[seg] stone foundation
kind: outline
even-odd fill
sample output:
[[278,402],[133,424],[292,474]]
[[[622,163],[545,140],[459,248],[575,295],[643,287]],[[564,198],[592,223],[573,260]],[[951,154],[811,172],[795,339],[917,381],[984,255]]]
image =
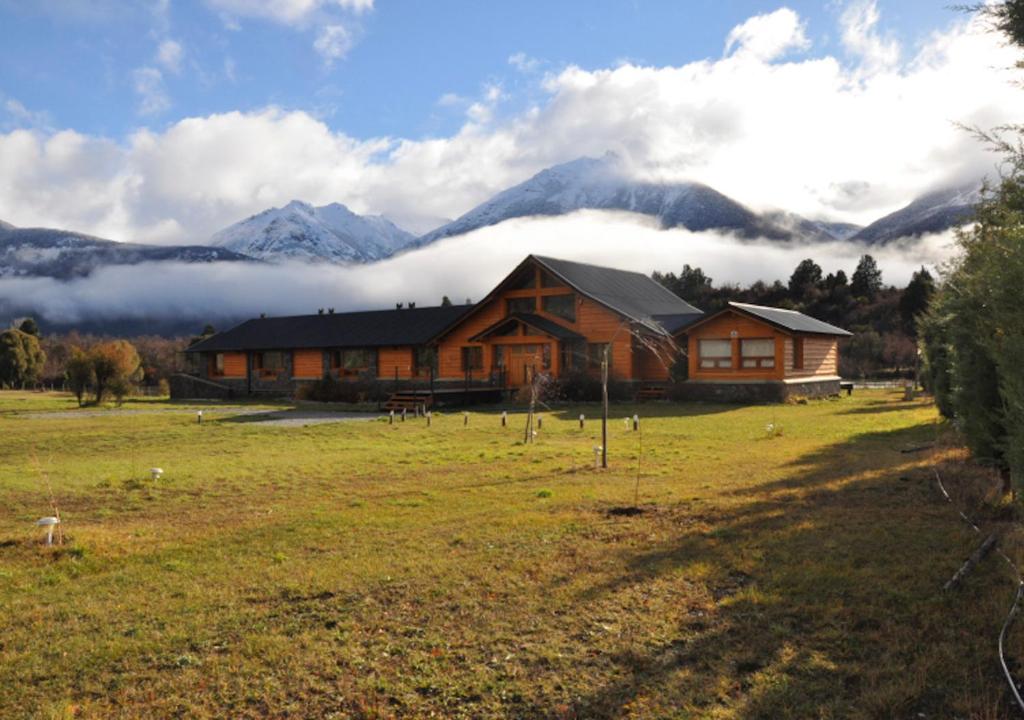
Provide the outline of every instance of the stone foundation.
[[840,380],[837,376],[817,379],[811,378],[782,381],[733,382],[687,381],[676,386],[672,391],[672,399],[745,404],[768,403],[778,403],[794,397],[818,398],[840,395]]

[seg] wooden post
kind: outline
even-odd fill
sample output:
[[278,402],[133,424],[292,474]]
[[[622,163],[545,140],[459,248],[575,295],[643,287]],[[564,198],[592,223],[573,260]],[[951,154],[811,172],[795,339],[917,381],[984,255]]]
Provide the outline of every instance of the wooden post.
[[607,432],[608,410],[608,355],[612,343],[608,343],[605,347],[603,354],[601,371],[602,373],[602,435],[601,458],[601,467],[606,469],[608,467],[607,462]]

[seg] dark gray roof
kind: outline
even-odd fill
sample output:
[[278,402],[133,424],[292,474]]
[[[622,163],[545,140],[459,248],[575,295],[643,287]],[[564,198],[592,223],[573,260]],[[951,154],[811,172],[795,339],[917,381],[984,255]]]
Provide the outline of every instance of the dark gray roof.
[[583,294],[628,318],[659,333],[666,331],[654,318],[661,316],[702,315],[702,311],[686,302],[647,275],[637,272],[627,271],[547,257],[532,255],[534,259],[552,273]]
[[779,327],[793,332],[845,336],[852,336],[851,332],[796,311],[736,302],[729,302],[730,307]]
[[674,334],[682,330],[705,317],[704,313],[686,313],[682,314],[662,315],[655,315],[654,320],[658,322],[668,334]]
[[470,305],[458,305],[360,312],[251,319],[227,331],[216,334],[188,348],[187,352],[296,349],[301,348],[375,347],[386,346],[422,345],[471,309]]
[[475,342],[481,338],[486,337],[510,322],[521,322],[546,334],[562,340],[583,340],[584,336],[551,320],[535,314],[527,313],[513,313],[490,326],[469,340]]

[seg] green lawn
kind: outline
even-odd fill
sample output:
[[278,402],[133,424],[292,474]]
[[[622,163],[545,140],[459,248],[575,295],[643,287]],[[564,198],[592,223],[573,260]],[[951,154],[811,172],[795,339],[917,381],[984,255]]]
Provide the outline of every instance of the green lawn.
[[[977,541],[937,493],[930,470],[933,452],[900,453],[900,449],[933,441],[944,429],[931,405],[876,391],[801,405],[742,407],[704,404],[615,406],[610,427],[610,470],[594,471],[592,450],[600,438],[595,405],[546,412],[536,444],[522,445],[522,415],[501,429],[497,410],[435,414],[432,422],[361,420],[304,427],[269,427],[221,406],[197,426],[193,407],[152,400],[130,403],[132,413],[80,411],[64,396],[0,392],[0,717],[136,717],[933,718],[1011,716],[994,644],[1013,589],[1003,566],[988,559],[954,595],[940,590]],[[69,541],[62,547],[43,547],[34,520],[50,513],[46,477],[56,497]],[[641,439],[639,515],[614,512],[633,503]],[[633,433],[622,419],[639,411],[643,433]],[[1024,659],[1024,645],[1014,637],[1009,653]],[[165,469],[163,480],[148,480],[153,466]],[[946,448],[938,459],[957,459],[960,451]]]

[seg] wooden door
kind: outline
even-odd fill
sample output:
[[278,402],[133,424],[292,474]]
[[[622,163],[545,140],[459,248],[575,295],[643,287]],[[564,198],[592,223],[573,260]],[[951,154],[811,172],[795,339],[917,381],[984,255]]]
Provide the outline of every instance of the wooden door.
[[535,373],[541,370],[542,356],[540,346],[535,344],[515,345],[507,346],[506,355],[506,361],[508,369],[507,382],[510,387],[517,387],[530,384]]

